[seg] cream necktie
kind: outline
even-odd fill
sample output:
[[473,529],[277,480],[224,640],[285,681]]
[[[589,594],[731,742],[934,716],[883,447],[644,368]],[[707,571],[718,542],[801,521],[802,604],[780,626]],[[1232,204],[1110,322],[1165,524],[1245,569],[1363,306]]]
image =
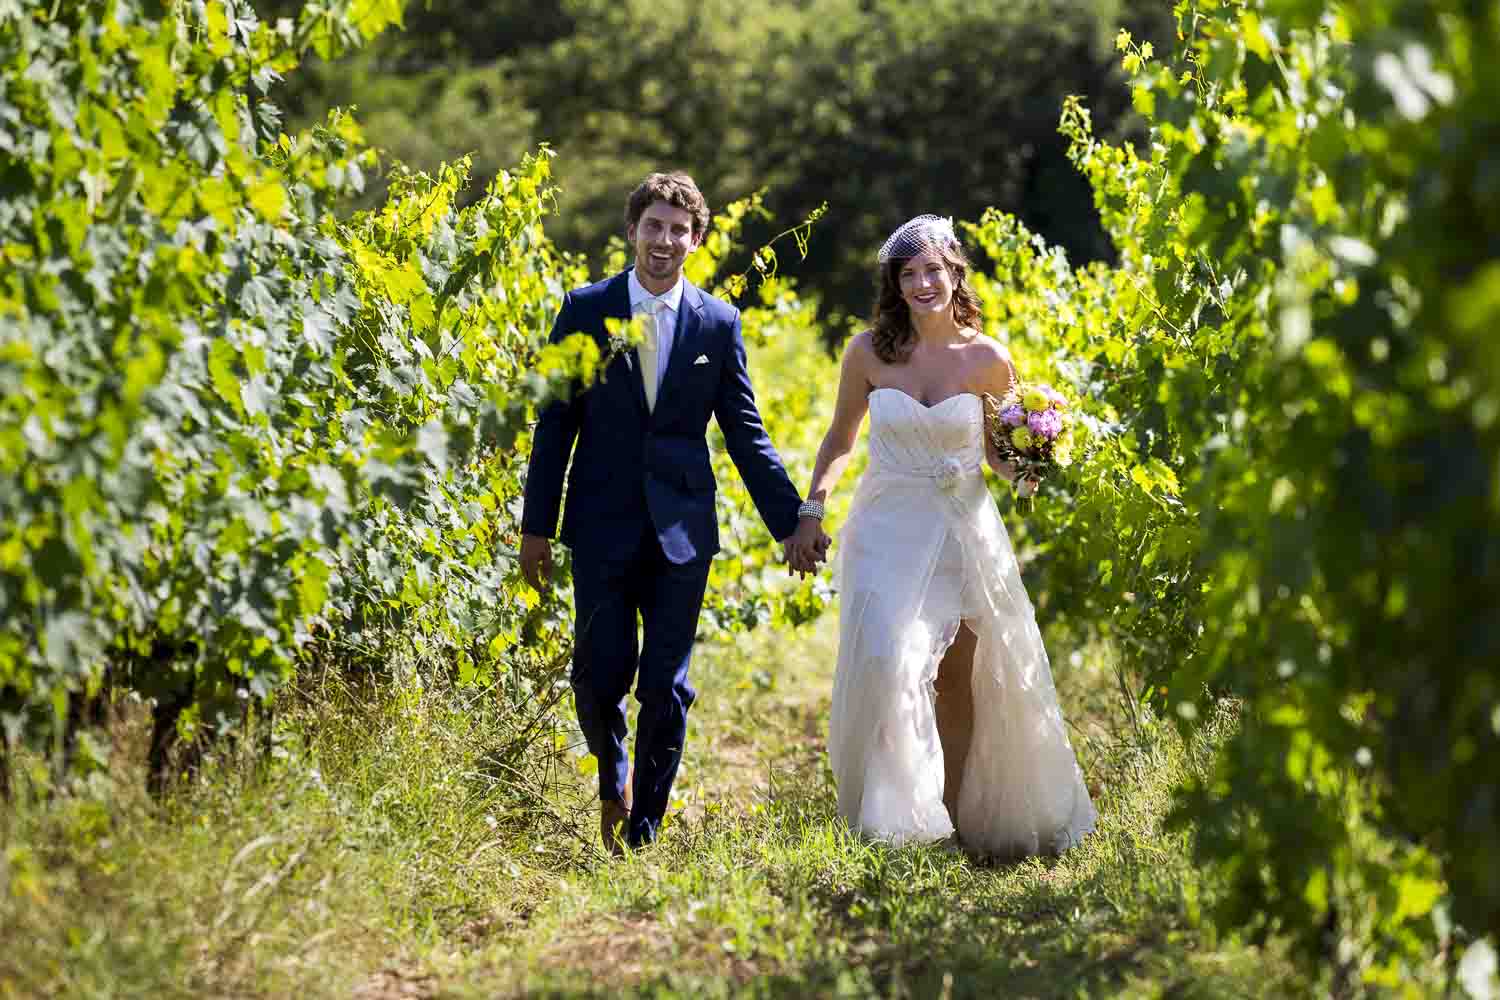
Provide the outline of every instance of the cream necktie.
[[649,413],[653,412],[658,388],[658,355],[660,344],[659,327],[659,316],[668,306],[663,300],[649,297],[638,304],[637,311],[646,315],[648,319],[642,342],[637,347],[638,359],[641,365],[641,373]]

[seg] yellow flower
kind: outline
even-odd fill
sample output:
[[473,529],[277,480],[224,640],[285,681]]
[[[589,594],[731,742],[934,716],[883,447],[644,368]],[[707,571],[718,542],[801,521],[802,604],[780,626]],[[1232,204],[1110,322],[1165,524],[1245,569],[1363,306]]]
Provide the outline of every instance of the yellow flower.
[[1066,467],[1072,464],[1073,455],[1071,446],[1064,446],[1054,448],[1053,458],[1057,465],[1061,467]]
[[1022,404],[1027,411],[1034,412],[1040,412],[1049,408],[1051,402],[1047,395],[1039,389],[1033,388],[1025,391],[1022,397]]
[[1033,437],[1028,428],[1022,426],[1014,429],[1011,434],[1011,442],[1016,448],[1024,450],[1030,448],[1033,443]]

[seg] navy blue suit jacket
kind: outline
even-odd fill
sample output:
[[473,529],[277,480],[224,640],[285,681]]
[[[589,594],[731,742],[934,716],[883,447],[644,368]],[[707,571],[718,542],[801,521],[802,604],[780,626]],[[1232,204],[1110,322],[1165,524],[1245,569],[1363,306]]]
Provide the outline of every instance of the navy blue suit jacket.
[[[750,382],[738,310],[685,281],[673,346],[653,411],[647,409],[639,362],[634,349],[617,353],[596,382],[546,406],[535,426],[521,523],[524,533],[553,538],[562,507],[561,540],[579,556],[594,559],[626,558],[635,549],[648,517],[667,559],[677,564],[706,559],[719,550],[714,478],[706,438],[708,417],[715,416],[732,459],[773,537],[781,541],[796,531],[800,498],[764,428]],[[595,336],[604,355],[609,353],[605,317],[630,318],[627,272],[566,294],[550,338],[554,344],[579,331]],[[564,504],[564,481],[573,454]]]

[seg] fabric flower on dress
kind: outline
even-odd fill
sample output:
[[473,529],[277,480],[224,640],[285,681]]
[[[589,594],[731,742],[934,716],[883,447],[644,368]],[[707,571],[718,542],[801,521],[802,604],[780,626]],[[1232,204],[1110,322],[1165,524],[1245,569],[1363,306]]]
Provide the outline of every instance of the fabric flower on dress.
[[962,462],[955,458],[949,457],[942,462],[933,475],[939,488],[946,493],[956,493],[964,474],[964,467]]

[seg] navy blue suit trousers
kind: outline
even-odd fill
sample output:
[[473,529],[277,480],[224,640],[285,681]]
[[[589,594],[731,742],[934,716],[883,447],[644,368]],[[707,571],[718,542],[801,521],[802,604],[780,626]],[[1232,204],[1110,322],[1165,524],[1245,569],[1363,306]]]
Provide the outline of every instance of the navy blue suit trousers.
[[[534,430],[521,525],[526,533],[552,539],[562,512],[561,539],[574,554],[575,642],[572,682],[581,730],[599,761],[601,799],[622,800],[626,776],[624,700],[633,683],[639,705],[629,842],[649,843],[659,828],[681,757],[687,712],[695,696],[687,676],[711,558],[719,550],[715,484],[706,437],[709,417],[717,420],[730,456],[773,537],[781,541],[796,531],[799,496],[765,431],[751,388],[738,310],[686,283],[672,347],[654,410],[648,410],[636,352],[623,350],[610,357],[599,379],[546,406]],[[594,337],[607,357],[610,348],[604,320],[631,316],[626,272],[567,294],[550,336],[553,344],[579,333]]]

